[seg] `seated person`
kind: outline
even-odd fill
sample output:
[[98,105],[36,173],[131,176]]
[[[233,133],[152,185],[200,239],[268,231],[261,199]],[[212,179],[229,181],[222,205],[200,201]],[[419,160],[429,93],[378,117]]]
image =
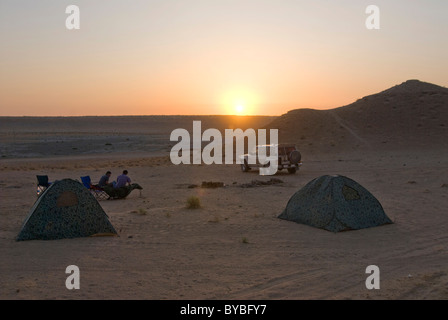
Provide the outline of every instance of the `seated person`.
[[98,187],[102,187],[101,188],[109,184],[109,179],[111,175],[111,172],[109,171],[107,171],[106,174],[101,177],[98,184]]
[[120,175],[117,177],[116,184],[113,186],[116,188],[120,188],[126,186],[127,184],[131,184],[131,179],[127,176],[128,172],[127,170],[124,170],[122,175]]

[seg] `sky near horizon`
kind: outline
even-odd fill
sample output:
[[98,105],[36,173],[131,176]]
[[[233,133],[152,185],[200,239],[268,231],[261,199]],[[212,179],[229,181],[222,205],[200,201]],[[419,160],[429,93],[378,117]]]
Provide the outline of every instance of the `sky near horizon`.
[[[226,114],[281,115],[292,109],[303,108],[327,109],[347,105],[364,96],[376,93],[410,79],[416,79],[448,87],[448,0],[338,0],[132,0],[128,1],[104,0],[87,1],[81,0],[0,0],[0,116],[156,115]],[[368,30],[365,25],[368,5],[376,5],[380,10],[380,30]],[[77,5],[80,11],[80,30],[67,30],[65,21],[70,15],[65,12],[68,5]]]

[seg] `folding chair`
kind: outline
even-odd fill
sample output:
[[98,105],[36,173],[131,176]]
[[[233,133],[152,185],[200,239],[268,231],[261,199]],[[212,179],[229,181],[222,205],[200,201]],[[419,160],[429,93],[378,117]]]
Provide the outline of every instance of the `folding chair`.
[[49,179],[47,175],[37,175],[37,196],[39,197],[51,184],[51,182],[49,182]]
[[109,195],[100,187],[96,186],[91,183],[91,179],[90,176],[84,176],[80,178],[83,184],[91,193],[97,200],[104,200],[109,199]]

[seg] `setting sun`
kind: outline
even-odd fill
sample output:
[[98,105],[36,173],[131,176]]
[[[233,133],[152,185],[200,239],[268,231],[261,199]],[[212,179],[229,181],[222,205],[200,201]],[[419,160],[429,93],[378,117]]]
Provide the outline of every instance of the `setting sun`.
[[236,114],[240,115],[244,113],[244,109],[245,109],[243,104],[237,104],[235,107]]
[[250,90],[244,88],[238,89],[230,90],[223,95],[220,100],[222,106],[226,114],[235,115],[251,115],[256,114],[256,106],[260,104],[261,97],[260,97]]

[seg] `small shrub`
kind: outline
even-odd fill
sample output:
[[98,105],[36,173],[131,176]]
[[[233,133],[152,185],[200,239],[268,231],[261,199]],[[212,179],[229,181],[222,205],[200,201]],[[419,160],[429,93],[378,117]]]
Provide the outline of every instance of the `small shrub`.
[[138,210],[138,214],[142,215],[146,215],[147,213],[146,209],[140,208]]
[[194,196],[190,196],[187,200],[187,208],[190,209],[197,209],[201,207],[200,199],[198,197]]
[[134,210],[130,211],[130,213],[142,215],[146,215],[147,213],[147,211],[146,210],[142,208],[138,208],[138,210]]

